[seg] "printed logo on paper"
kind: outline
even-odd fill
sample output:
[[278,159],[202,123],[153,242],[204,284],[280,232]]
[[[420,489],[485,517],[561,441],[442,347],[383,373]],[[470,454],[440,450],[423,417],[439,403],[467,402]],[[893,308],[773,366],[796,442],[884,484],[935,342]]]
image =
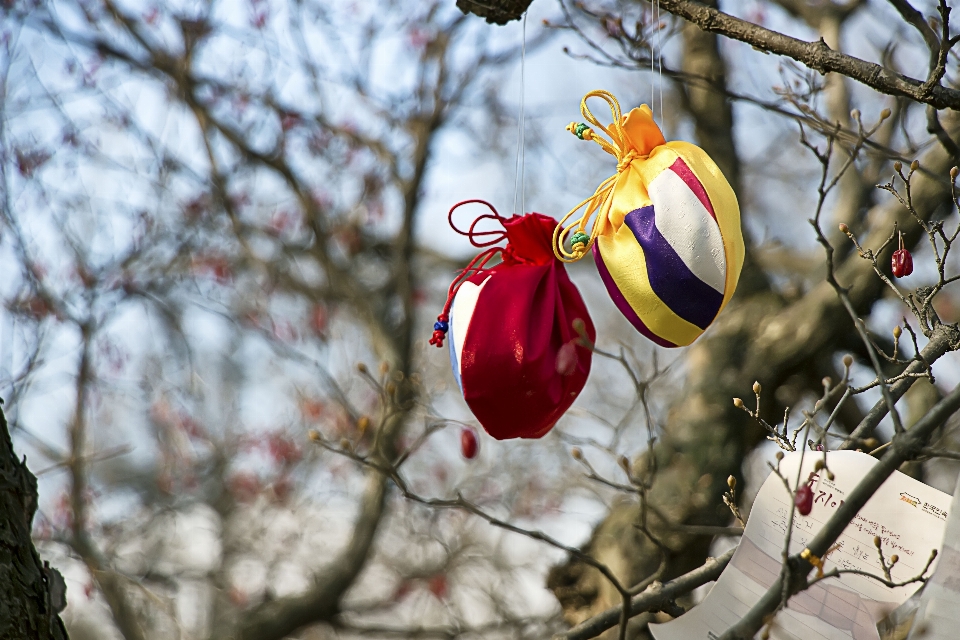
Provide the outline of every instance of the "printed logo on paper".
[[905,492],[900,492],[900,500],[912,505],[912,506],[917,507],[920,505],[920,500],[912,495]]

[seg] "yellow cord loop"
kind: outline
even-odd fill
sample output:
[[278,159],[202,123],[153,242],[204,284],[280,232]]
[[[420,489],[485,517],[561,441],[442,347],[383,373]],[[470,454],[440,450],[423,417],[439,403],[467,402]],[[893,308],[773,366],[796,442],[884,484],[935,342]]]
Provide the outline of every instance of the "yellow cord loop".
[[[579,261],[593,245],[599,232],[598,220],[609,213],[614,187],[619,176],[639,155],[636,150],[628,147],[626,134],[623,129],[621,108],[616,98],[609,91],[597,90],[585,94],[580,106],[582,117],[595,128],[593,129],[582,123],[571,123],[565,128],[581,139],[594,141],[605,151],[617,158],[617,173],[602,182],[593,195],[580,203],[564,216],[555,230],[553,241],[555,256],[564,263]],[[607,103],[611,111],[612,123],[608,126],[602,125],[587,107],[587,100],[592,97],[599,97]],[[578,211],[586,206],[584,213],[571,224],[564,226]],[[569,235],[572,244],[570,252],[564,248]],[[598,131],[606,134],[610,141],[598,135]],[[591,229],[587,233],[588,223]]]

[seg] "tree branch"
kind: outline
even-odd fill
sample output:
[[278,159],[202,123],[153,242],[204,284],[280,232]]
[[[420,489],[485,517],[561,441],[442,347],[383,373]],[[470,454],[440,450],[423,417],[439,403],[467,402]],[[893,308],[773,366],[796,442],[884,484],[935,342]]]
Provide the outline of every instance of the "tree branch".
[[387,477],[378,471],[372,469],[367,472],[366,486],[361,500],[359,514],[354,524],[349,544],[334,562],[314,578],[314,585],[306,593],[265,602],[242,617],[235,635],[228,629],[222,629],[215,633],[214,638],[236,637],[240,640],[274,640],[288,636],[306,625],[330,620],[339,612],[342,596],[353,583],[368,559],[375,535],[384,512]]
[[[902,463],[914,459],[922,452],[922,448],[933,432],[960,408],[960,385],[941,401],[908,431],[895,437],[888,452],[866,475],[808,545],[807,549],[813,556],[822,557],[835,542],[849,523],[879,488]],[[721,636],[721,640],[745,640],[754,636],[768,618],[785,604],[784,593],[788,598],[807,587],[807,574],[815,567],[798,554],[789,558],[787,569],[767,591],[757,604],[740,621]],[[784,575],[790,577],[784,585]]]
[[[939,325],[934,331],[933,335],[920,353],[921,360],[913,360],[903,373],[910,374],[917,374],[924,373],[929,365],[949,351],[955,350],[960,344],[960,333],[955,325]],[[853,449],[863,440],[871,436],[874,430],[888,413],[888,407],[886,401],[881,398],[838,449]],[[895,401],[899,400],[909,389],[913,385],[917,378],[907,375],[888,387],[890,394]]]
[[[668,582],[651,584],[642,592],[632,597],[628,617],[633,617],[645,612],[658,612],[669,606],[676,607],[675,599],[706,583],[717,579],[732,558],[735,549],[731,549],[717,558],[708,558],[704,565]],[[552,640],[585,640],[595,637],[618,624],[622,614],[622,605],[607,610],[587,620],[567,631],[554,636]]]
[[862,83],[884,94],[907,97],[915,101],[933,106],[938,109],[960,109],[960,91],[942,86],[938,83],[930,87],[926,82],[892,72],[877,64],[835,51],[822,42],[808,42],[791,37],[719,11],[694,0],[660,0],[661,8],[696,25],[705,31],[713,32],[748,44],[762,51],[792,58],[821,73],[836,72]]
[[936,51],[940,46],[940,41],[934,29],[925,20],[921,12],[916,9],[906,0],[887,0],[899,12],[902,17],[920,33],[928,47],[932,51]]
[[457,0],[457,7],[466,14],[471,13],[484,18],[489,23],[503,25],[513,20],[519,20],[526,11],[532,0]]

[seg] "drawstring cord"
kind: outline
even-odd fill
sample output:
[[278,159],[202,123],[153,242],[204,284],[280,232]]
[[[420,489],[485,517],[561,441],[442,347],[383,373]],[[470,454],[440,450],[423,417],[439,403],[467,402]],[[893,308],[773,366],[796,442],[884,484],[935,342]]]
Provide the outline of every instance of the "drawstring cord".
[[[506,221],[491,204],[483,200],[472,199],[459,202],[452,207],[448,214],[448,221],[452,229],[462,235],[467,236],[473,245],[480,248],[488,247],[471,260],[468,264],[454,279],[449,286],[446,300],[442,311],[434,325],[434,331],[429,343],[442,349],[444,338],[449,329],[449,313],[454,298],[463,282],[475,275],[486,273],[485,266],[497,255],[505,255],[503,247],[493,246],[507,237],[506,231],[476,231],[476,226],[481,220],[488,219],[497,220],[501,225]],[[469,203],[477,203],[485,205],[491,210],[493,214],[485,214],[477,217],[466,231],[459,229],[453,221],[454,211],[461,206]],[[491,239],[479,241],[478,238],[492,237]]]
[[[592,247],[599,232],[598,221],[609,212],[614,186],[619,176],[639,155],[635,149],[624,150],[628,147],[626,134],[623,128],[621,108],[616,98],[609,92],[602,90],[595,90],[586,94],[581,102],[581,112],[585,120],[608,137],[609,141],[597,135],[597,132],[585,123],[571,123],[565,128],[582,140],[594,141],[605,151],[617,158],[617,173],[603,181],[593,195],[581,202],[563,217],[554,232],[553,247],[555,256],[564,263],[576,262]],[[612,122],[609,127],[601,124],[587,107],[587,100],[592,97],[599,97],[607,103],[611,110]],[[564,226],[566,222],[586,205],[586,209],[581,217],[571,224]],[[568,235],[571,243],[571,250],[567,251],[564,246]],[[594,218],[588,233],[586,225]]]

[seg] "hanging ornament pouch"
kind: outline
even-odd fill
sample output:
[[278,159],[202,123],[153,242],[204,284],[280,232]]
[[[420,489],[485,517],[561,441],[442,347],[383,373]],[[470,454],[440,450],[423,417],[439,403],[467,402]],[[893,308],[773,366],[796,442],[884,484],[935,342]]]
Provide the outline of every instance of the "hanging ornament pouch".
[[[469,238],[474,246],[484,249],[453,281],[430,343],[442,348],[446,338],[453,372],[466,403],[484,428],[495,439],[543,437],[570,406],[585,384],[591,366],[592,352],[580,336],[585,336],[591,344],[595,339],[595,329],[581,295],[566,273],[565,265],[555,257],[552,245],[556,219],[536,213],[504,219],[488,202],[469,199],[454,206],[449,213],[450,227]],[[475,219],[467,231],[460,231],[453,222],[454,211],[468,203],[483,204],[492,211]],[[503,227],[500,231],[477,231],[477,225],[485,220]],[[500,262],[493,267],[486,266],[499,256]]]
[[[701,148],[683,141],[666,141],[646,104],[623,116],[616,98],[606,91],[592,91],[581,101],[581,112],[588,123],[572,123],[567,128],[579,138],[593,141],[617,159],[617,173],[603,182],[593,195],[565,216],[554,232],[554,252],[563,263],[579,260],[591,248],[601,277],[616,306],[640,333],[662,347],[688,346],[706,330],[734,294],[744,258],[744,245],[736,194],[711,158]],[[601,125],[586,106],[590,97],[602,98],[609,106],[613,121],[609,126]],[[574,217],[585,206],[582,217]]]

